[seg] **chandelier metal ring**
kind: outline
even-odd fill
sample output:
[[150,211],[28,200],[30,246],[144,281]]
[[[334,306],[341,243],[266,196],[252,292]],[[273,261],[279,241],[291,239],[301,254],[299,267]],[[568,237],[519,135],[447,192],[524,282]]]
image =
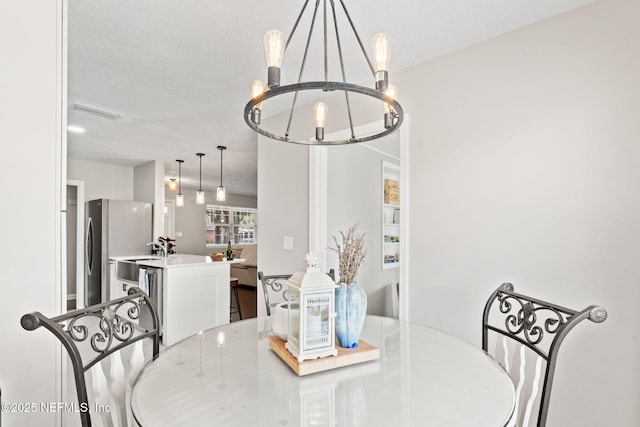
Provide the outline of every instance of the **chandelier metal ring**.
[[[398,101],[389,97],[382,91],[350,83],[329,81],[312,81],[274,87],[251,99],[244,108],[244,118],[247,125],[257,132],[267,137],[286,142],[307,145],[340,145],[364,142],[380,138],[395,131],[402,123],[404,114],[401,106]],[[255,123],[252,119],[252,111],[265,100],[281,95],[293,92],[308,91],[311,90],[321,90],[326,92],[339,91],[357,93],[375,98],[389,104],[395,112],[391,126],[377,133],[359,137],[354,137],[344,140],[328,141],[324,140],[320,142],[315,140],[297,140],[289,138],[287,134],[283,136],[274,134],[260,127],[260,123]]]

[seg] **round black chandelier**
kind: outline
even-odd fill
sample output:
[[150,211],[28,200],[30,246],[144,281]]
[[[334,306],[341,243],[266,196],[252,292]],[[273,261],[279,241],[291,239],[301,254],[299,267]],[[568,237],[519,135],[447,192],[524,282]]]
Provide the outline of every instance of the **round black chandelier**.
[[[337,145],[363,142],[381,138],[397,130],[403,122],[403,110],[397,99],[397,87],[388,83],[388,73],[391,43],[388,35],[383,33],[377,34],[373,37],[372,43],[374,62],[370,60],[343,0],[315,0],[315,7],[309,7],[310,0],[306,0],[287,39],[279,30],[270,30],[264,37],[268,69],[267,85],[257,79],[251,83],[251,98],[244,108],[244,118],[247,125],[260,134],[276,140],[307,145]],[[338,140],[325,140],[324,131],[328,109],[324,102],[317,102],[313,108],[313,117],[315,124],[315,133],[310,133],[308,138],[295,138],[290,135],[299,93],[308,91],[343,92],[350,133],[350,138]],[[347,82],[343,49],[337,14],[340,9],[344,12],[344,17],[375,80],[374,88]],[[307,9],[312,12],[297,81],[296,83],[280,85],[280,76],[283,57]],[[380,129],[366,134],[356,135],[350,95],[361,95],[377,101],[385,108],[381,110],[382,119]],[[293,92],[293,99],[289,108],[286,128],[281,132],[261,127],[261,118],[264,101]],[[324,79],[317,81],[302,81],[313,33],[318,21],[322,21]],[[330,24],[335,38],[336,50],[342,81],[330,81],[329,76],[329,51],[328,42]]]

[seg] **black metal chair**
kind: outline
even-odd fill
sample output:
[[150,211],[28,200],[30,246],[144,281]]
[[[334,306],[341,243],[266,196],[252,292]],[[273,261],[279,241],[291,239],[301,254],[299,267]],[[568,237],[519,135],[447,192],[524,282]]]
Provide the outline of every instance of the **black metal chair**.
[[[559,348],[569,331],[586,318],[598,324],[607,319],[607,313],[604,308],[593,305],[580,311],[576,311],[514,292],[514,286],[509,283],[503,283],[489,298],[484,309],[482,329],[482,349],[493,355],[500,365],[511,375],[516,391],[516,406],[510,426],[525,427],[535,426],[545,427],[550,395]],[[489,352],[490,347],[495,350]]]
[[[127,296],[50,318],[38,312],[26,314],[21,318],[21,324],[24,329],[31,331],[44,327],[56,336],[67,350],[73,369],[77,393],[78,405],[82,426],[87,427],[92,425],[92,411],[100,403],[93,399],[93,407],[89,403],[86,373],[94,387],[107,384],[110,402],[117,401],[124,407],[109,409],[110,414],[100,413],[100,417],[110,417],[104,424],[113,425],[128,425],[133,421],[126,413],[129,407],[126,397],[126,383],[133,380],[145,362],[143,340],[149,338],[152,342],[151,356],[154,360],[159,352],[159,322],[157,312],[150,298],[138,288],[131,288]],[[102,392],[91,389],[92,395]],[[124,348],[136,343],[134,347]],[[89,375],[91,367],[95,367]]]
[[[265,304],[267,316],[271,316],[272,309],[281,302],[288,301],[288,291],[286,282],[293,274],[283,275],[265,275],[262,271],[258,271],[258,278],[262,285]],[[335,283],[335,270],[332,268],[327,274]]]

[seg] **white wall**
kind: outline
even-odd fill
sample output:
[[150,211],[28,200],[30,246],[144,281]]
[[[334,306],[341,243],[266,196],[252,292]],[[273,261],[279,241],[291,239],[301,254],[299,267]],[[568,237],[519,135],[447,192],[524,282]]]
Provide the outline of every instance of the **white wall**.
[[[383,201],[382,184],[382,161],[384,160],[398,164],[396,160],[359,144],[328,148],[327,161],[327,219],[328,247],[336,247],[331,236],[335,236],[341,244],[340,231],[345,231],[355,223],[359,222],[358,233],[364,233],[369,246],[369,253],[359,273],[357,281],[363,285],[367,294],[368,314],[384,315],[386,310],[388,285],[393,285],[399,281],[399,269],[382,270],[382,205]],[[328,250],[328,266],[339,272],[337,253]]]
[[610,317],[604,324],[583,323],[573,330],[561,348],[547,426],[640,426],[640,324],[637,319],[639,287],[640,184],[640,70],[640,2],[628,0],[603,0],[397,74],[397,81],[403,95],[401,101],[412,116],[410,133],[411,149],[411,305],[412,321],[438,327],[479,345],[482,307],[490,292],[504,281],[513,282],[517,289],[576,309],[596,303],[608,309]]
[[[0,256],[3,274],[0,308],[0,387],[2,391],[2,402],[55,402],[60,400],[55,388],[56,368],[59,364],[54,337],[46,329],[30,332],[21,329],[20,319],[23,314],[36,310],[48,315],[60,313],[62,288],[61,283],[61,225],[64,218],[61,212],[61,185],[67,181],[61,168],[62,142],[61,114],[62,36],[61,1],[34,0],[27,2],[5,2],[0,17],[0,50],[3,54],[0,87],[0,157],[4,160],[0,174],[4,186],[0,221],[3,225],[3,243],[0,247]],[[2,413],[2,427],[46,426],[54,424],[55,414],[37,413]]]
[[154,242],[160,236],[164,235],[164,214],[165,188],[164,177],[165,165],[163,161],[151,161],[134,168],[134,190],[133,194],[134,200],[148,202],[153,204],[153,236]]
[[120,200],[134,200],[134,169],[130,167],[76,159],[68,159],[67,168],[68,178],[85,182],[85,200],[87,201],[102,198]]
[[[258,219],[259,223],[258,252],[258,270],[268,274],[292,274],[304,267],[304,257],[309,249],[308,220],[309,213],[308,202],[308,147],[281,142],[258,136]],[[258,315],[264,315],[264,307],[261,287],[258,286]],[[283,239],[286,235],[293,238],[293,250],[283,250]]]

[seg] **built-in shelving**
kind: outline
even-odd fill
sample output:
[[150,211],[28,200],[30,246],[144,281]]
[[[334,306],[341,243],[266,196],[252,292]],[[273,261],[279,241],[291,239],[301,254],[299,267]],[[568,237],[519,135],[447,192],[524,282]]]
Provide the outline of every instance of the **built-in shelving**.
[[382,212],[382,252],[381,257],[382,265],[382,269],[398,268],[400,261],[400,201],[399,197],[400,175],[399,165],[383,161],[382,164],[382,193],[383,197]]

